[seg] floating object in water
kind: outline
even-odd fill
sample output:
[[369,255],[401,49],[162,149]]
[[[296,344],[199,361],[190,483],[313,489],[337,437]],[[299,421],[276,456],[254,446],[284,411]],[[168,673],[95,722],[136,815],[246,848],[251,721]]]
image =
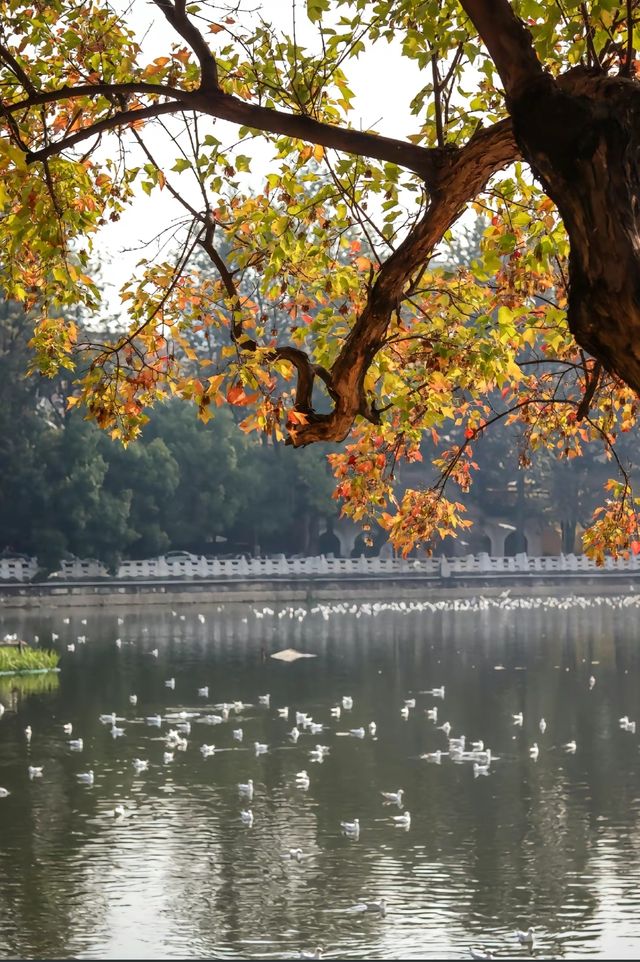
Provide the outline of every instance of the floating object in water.
[[374,723],[373,721],[369,723],[368,728],[369,733],[371,736],[375,736],[377,730],[377,726],[375,722]]
[[254,784],[252,779],[249,779],[247,783],[239,783],[238,786],[239,793],[245,796],[250,800],[254,799],[253,798],[254,792]]
[[402,797],[404,793],[404,789],[399,789],[395,792],[380,792],[381,795],[385,801],[399,805],[403,804],[402,803]]
[[263,743],[254,742],[254,747],[256,755],[262,754],[268,752],[268,745]]
[[215,754],[215,745],[211,745],[204,744],[200,747],[200,751],[204,758],[209,757]]
[[575,753],[577,748],[576,741],[574,740],[563,745],[563,749],[568,753]]
[[515,726],[522,727],[523,725],[523,713],[512,714],[513,723]]
[[173,677],[164,681],[164,686],[167,688],[173,690],[175,689],[175,678]]
[[442,753],[441,750],[437,750],[437,751],[420,755],[420,759],[437,764],[441,764]]
[[253,826],[254,816],[252,810],[241,810],[240,815],[242,822],[249,827]]
[[290,663],[300,658],[314,658],[318,656],[316,654],[300,652],[292,648],[288,648],[278,652],[271,654],[271,658]]
[[201,688],[198,688],[197,693],[199,697],[201,697],[208,698],[209,694],[209,686],[205,686]]
[[28,773],[30,780],[38,777],[42,777],[43,771],[43,767],[29,766],[28,769]]
[[490,774],[489,768],[489,764],[481,764],[477,762],[474,762],[473,767],[474,777],[487,776]]
[[593,689],[596,683],[596,679],[592,674],[589,678],[588,683],[589,690]]
[[410,812],[406,811],[400,815],[391,816],[395,826],[395,827],[409,829],[411,822],[411,817]]
[[356,837],[360,834],[360,826],[359,819],[355,818],[352,822],[345,821],[341,821],[340,825],[344,834],[349,836]]
[[259,695],[258,700],[259,700],[259,704],[269,707],[270,705],[270,694],[265,694],[267,695]]
[[353,698],[350,696],[342,696],[342,708],[346,710],[351,710],[353,707]]
[[129,702],[132,706],[136,706],[137,704],[138,699],[137,695],[133,694],[132,694],[130,695],[129,696]]
[[242,741],[243,739],[243,730],[241,729],[237,729],[232,731],[232,735],[234,739],[238,741]]
[[82,751],[84,746],[83,745],[83,738],[78,738],[73,740],[69,740],[67,744],[70,750],[75,751]]
[[537,760],[539,753],[539,749],[538,744],[534,742],[532,746],[529,749],[529,755],[533,760]]
[[526,932],[520,930],[516,930],[515,935],[520,944],[525,944],[531,946],[533,946],[535,940],[534,929],[530,926]]
[[94,785],[94,773],[92,769],[87,772],[83,773],[77,773],[76,776],[79,782],[89,785]]
[[137,774],[148,769],[149,764],[148,760],[138,759],[140,758],[133,758],[132,765]]
[[305,769],[303,771],[296,773],[296,783],[297,787],[306,790],[310,787],[310,779]]
[[72,723],[66,723],[64,724],[63,725],[63,730],[65,734],[71,734],[73,729]]
[[547,724],[544,718],[541,718],[539,724],[539,729],[542,735],[546,732]]

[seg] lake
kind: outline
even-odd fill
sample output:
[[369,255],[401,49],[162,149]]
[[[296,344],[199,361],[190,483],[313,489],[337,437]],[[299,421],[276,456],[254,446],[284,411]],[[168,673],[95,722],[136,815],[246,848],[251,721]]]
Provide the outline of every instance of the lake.
[[[49,616],[6,610],[0,617],[0,635],[11,632],[55,646],[62,654],[60,675],[0,680],[0,785],[11,793],[0,801],[0,958],[290,958],[321,945],[327,959],[469,958],[471,947],[508,958],[640,957],[640,775],[638,735],[619,726],[620,716],[640,720],[640,652],[637,598],[473,602],[427,607],[390,603],[304,607],[229,605],[161,611],[141,608],[59,611]],[[488,775],[474,774],[473,761],[443,753],[439,764],[419,756],[450,749],[446,732],[436,727],[449,721],[452,736],[484,741],[493,753]],[[182,713],[193,714],[185,751],[164,742]],[[326,728],[291,739],[297,709]],[[269,656],[289,646],[317,656],[286,664]],[[98,716],[115,711],[125,735],[116,738]],[[380,793],[404,789],[404,808],[384,804]],[[227,721],[212,725],[203,720],[236,700]],[[535,946],[518,944],[514,931],[535,927]],[[387,901],[387,913],[362,912],[359,904]],[[359,818],[360,835],[344,834],[340,822]],[[319,763],[308,755],[318,743],[330,748]],[[238,791],[250,778],[255,785],[252,801]],[[330,715],[346,695],[354,708]],[[29,779],[28,766],[43,766],[42,776]],[[132,759],[149,760],[147,770],[135,771]],[[296,774],[307,770],[309,787],[297,783]],[[72,751],[68,741],[80,737],[84,750]],[[445,686],[444,699],[422,692]],[[412,697],[417,701],[404,719],[401,709]],[[204,743],[217,749],[209,758],[199,750]],[[393,820],[409,811],[409,828]],[[93,770],[92,786],[76,777]],[[254,813],[251,826],[242,821],[242,811]],[[144,721],[158,712],[161,728]],[[438,708],[437,724],[425,712]],[[344,734],[362,727],[365,737]],[[269,748],[256,755],[255,741]],[[276,711],[289,706],[288,720]]]

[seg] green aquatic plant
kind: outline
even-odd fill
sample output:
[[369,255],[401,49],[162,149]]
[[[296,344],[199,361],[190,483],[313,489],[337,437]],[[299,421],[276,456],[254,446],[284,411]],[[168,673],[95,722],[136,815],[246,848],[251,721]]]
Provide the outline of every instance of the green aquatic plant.
[[52,671],[41,671],[33,673],[16,673],[4,676],[0,675],[0,702],[9,706],[15,696],[22,697],[29,695],[41,695],[56,691],[60,683],[58,672]]
[[21,650],[15,646],[10,648],[0,648],[0,672],[13,671],[52,670],[58,666],[60,655],[50,650],[27,648]]

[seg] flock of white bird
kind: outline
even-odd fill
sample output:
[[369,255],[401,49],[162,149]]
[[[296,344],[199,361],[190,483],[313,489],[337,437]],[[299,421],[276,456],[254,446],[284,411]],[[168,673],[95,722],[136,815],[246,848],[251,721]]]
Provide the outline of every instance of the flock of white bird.
[[[383,612],[407,613],[415,611],[477,611],[491,607],[510,608],[562,608],[601,605],[624,607],[640,605],[640,596],[606,596],[559,598],[511,598],[508,590],[497,598],[476,598],[460,600],[321,604],[310,608],[286,607],[277,612],[270,607],[252,609],[257,620],[270,616],[302,620],[309,615],[320,614],[325,620],[334,615],[374,616]],[[446,748],[419,755],[424,762],[440,765],[446,759],[455,764],[469,764],[475,778],[489,776],[498,756],[480,740],[472,741],[464,734],[452,736],[453,725],[448,721],[438,724],[445,697],[445,686],[420,691],[406,698],[398,709],[400,717],[406,720],[416,708],[416,695],[429,696],[438,703],[423,708],[424,717],[446,737]],[[169,726],[163,737],[162,765],[171,765],[177,751],[187,751],[193,723],[214,727],[232,722],[253,705],[240,701],[215,704],[202,711],[188,710],[149,715],[134,720],[159,729]],[[328,722],[314,720],[310,714],[278,705],[274,715],[286,723],[296,722],[286,734],[289,743],[296,744],[302,735],[318,735],[328,731]],[[388,817],[393,828],[410,831],[412,814],[404,808],[404,789],[381,792],[381,805],[396,806],[397,813]],[[239,823],[249,829],[254,823],[253,801],[255,789],[253,779],[236,785],[243,806],[239,814]],[[352,913],[368,913],[384,917],[387,911],[386,899],[358,903],[343,910]],[[107,727],[113,739],[125,736],[127,730],[117,723],[127,720],[113,711],[99,715],[99,721]],[[329,724],[336,723],[355,706],[353,696],[345,695],[328,710]],[[376,737],[377,724],[372,720],[367,726],[332,732],[337,737],[360,739]],[[340,830],[346,838],[357,842],[363,829],[358,816],[340,821]],[[322,763],[330,752],[330,746],[317,743],[307,751],[310,763]],[[535,941],[534,928],[515,931],[514,939],[532,949]],[[303,792],[309,789],[312,780],[307,769],[295,773],[295,787]],[[77,782],[90,788],[95,784],[95,771],[89,768],[76,773]],[[66,742],[69,752],[84,752],[84,738],[76,734]],[[301,848],[291,848],[281,856],[301,862],[309,857]],[[140,774],[149,768],[150,759],[135,757],[131,763],[135,773]],[[216,755],[217,745],[204,742],[198,748],[204,759]],[[29,765],[27,769],[29,779],[43,778],[45,765]],[[312,951],[300,950],[299,958],[321,959],[324,949],[319,946]],[[636,723],[625,716],[619,719],[619,728],[635,734]],[[473,947],[469,951],[473,959],[492,958],[492,954],[484,949]],[[119,802],[110,814],[120,820],[131,813]],[[251,747],[257,757],[269,751],[269,745],[255,741]],[[87,642],[86,635],[78,635],[75,641],[66,645],[68,653]],[[542,750],[536,741],[527,749],[531,760],[536,762]],[[241,726],[232,728],[232,741],[242,744],[245,732]],[[271,712],[271,695],[259,695],[258,706]],[[522,729],[525,718],[521,712],[511,716],[511,726]],[[565,753],[574,754],[578,748],[575,739],[561,745]],[[209,700],[209,686],[197,688],[197,698]],[[66,736],[74,734],[73,722],[65,722],[61,727]],[[30,743],[34,735],[30,724],[24,730],[25,742]],[[175,691],[176,679],[172,677],[164,681],[165,688]],[[545,734],[547,723],[542,717],[537,724],[541,735]],[[138,705],[138,696],[132,692],[128,700],[133,709]],[[6,798],[11,792],[0,786],[0,798]],[[588,680],[589,690],[597,684],[593,674]],[[153,649],[147,654],[158,658],[158,649]],[[185,621],[185,616],[172,611],[173,616]],[[115,647],[122,648],[122,639],[116,638]],[[204,625],[206,617],[198,613],[198,620]],[[6,710],[0,702],[0,720]],[[52,642],[60,639],[53,633]]]

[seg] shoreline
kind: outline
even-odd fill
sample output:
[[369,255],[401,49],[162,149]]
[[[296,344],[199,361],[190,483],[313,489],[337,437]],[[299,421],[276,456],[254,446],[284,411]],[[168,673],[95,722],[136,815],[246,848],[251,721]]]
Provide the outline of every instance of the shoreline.
[[498,576],[468,576],[441,578],[417,576],[347,576],[339,579],[334,576],[312,576],[301,578],[209,579],[183,579],[136,581],[46,582],[33,584],[13,583],[0,584],[0,610],[19,609],[43,610],[64,607],[100,608],[105,607],[171,606],[188,604],[253,603],[314,603],[318,601],[375,601],[388,596],[398,600],[468,598],[475,596],[496,597],[508,590],[510,596],[536,597],[548,595],[604,594],[611,595],[633,595],[640,592],[640,573],[604,571],[596,574],[566,572],[542,575],[502,574]]

